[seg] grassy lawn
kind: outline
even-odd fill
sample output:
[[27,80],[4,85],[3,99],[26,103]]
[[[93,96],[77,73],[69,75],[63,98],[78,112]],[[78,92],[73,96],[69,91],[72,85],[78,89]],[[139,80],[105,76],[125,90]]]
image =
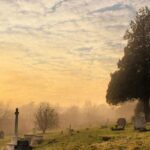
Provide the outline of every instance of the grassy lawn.
[[[51,132],[45,134],[44,137],[44,142],[40,145],[37,146],[33,149],[38,150],[150,150],[150,131],[148,132],[142,132],[134,131],[132,126],[128,125],[128,127],[123,131],[111,131],[110,128],[101,129],[99,128],[84,129],[78,130],[74,130],[74,132],[69,132],[68,130],[64,130],[63,133],[59,131]],[[0,141],[0,150],[10,140],[8,137]]]
[[6,144],[10,142],[10,137],[6,136],[8,137],[3,138],[5,139],[0,139],[0,150],[3,150],[6,146]]
[[[93,128],[88,130],[87,129],[83,129],[78,131],[74,131],[71,135],[69,132],[65,131],[64,130],[63,134],[59,132],[55,132],[49,133],[44,136],[45,138],[45,142],[36,148],[36,150],[150,150],[150,132],[142,132],[134,131],[132,127],[130,126],[129,125],[125,131],[111,131],[110,128],[104,129],[97,128]],[[111,138],[108,140],[104,138],[106,138]]]

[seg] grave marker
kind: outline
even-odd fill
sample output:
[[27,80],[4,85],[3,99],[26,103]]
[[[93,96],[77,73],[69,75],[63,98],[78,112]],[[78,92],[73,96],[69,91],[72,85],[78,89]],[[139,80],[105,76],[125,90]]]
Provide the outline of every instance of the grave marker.
[[4,132],[2,131],[0,131],[0,139],[3,139],[4,137]]
[[115,131],[120,130],[124,130],[126,125],[126,119],[124,118],[120,118],[117,120],[117,125],[116,123],[115,128],[113,127],[114,128],[110,128]]
[[143,116],[136,116],[134,119],[134,129],[137,130],[141,130],[145,129],[145,123],[146,125],[145,117]]

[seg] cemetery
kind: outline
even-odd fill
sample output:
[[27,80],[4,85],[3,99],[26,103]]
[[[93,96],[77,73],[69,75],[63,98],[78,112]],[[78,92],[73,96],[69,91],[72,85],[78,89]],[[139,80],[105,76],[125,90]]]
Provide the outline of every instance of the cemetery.
[[[0,50],[1,48],[0,79],[1,86],[0,95],[0,150],[150,150],[150,7],[150,0],[143,0],[139,1],[133,0],[77,0],[25,0],[21,1],[17,0],[0,0],[1,11],[0,19],[1,23],[0,31],[1,35]],[[113,64],[117,62],[116,68]],[[127,26],[129,20],[131,20],[129,25]],[[134,104],[132,106],[128,105],[130,103]]]
[[[77,132],[77,130],[74,130],[74,134],[69,134],[65,129],[62,135],[60,131],[51,131],[44,135],[44,141],[40,144],[35,146],[33,149],[42,150],[63,150],[61,149],[69,150],[76,149],[78,150],[79,148],[85,150],[85,149],[90,150],[106,150],[106,148],[114,150],[116,150],[116,148],[124,149],[124,150],[128,148],[135,149],[137,148],[146,150],[148,149],[144,148],[150,146],[150,132],[140,132],[134,129],[132,124],[127,124],[125,130],[115,131],[113,131],[109,128],[102,129],[97,127],[98,128],[89,128],[89,130],[84,129],[80,129],[80,132]],[[27,146],[28,145],[27,141],[24,145],[24,141],[21,145]],[[16,145],[20,146],[20,142]],[[32,148],[28,147],[29,150]],[[2,141],[4,140],[3,138]]]
[[25,133],[24,135],[20,135],[18,132],[19,124],[19,111],[22,111],[17,109],[16,108],[15,115],[15,124],[14,133],[15,134],[10,137],[5,137],[3,132],[3,136],[0,140],[0,148],[3,150],[34,150],[32,149],[39,150],[63,150],[61,149],[70,150],[77,150],[81,149],[86,150],[84,149],[91,150],[101,150],[112,149],[110,150],[122,149],[124,150],[129,149],[134,150],[139,149],[148,150],[147,147],[150,147],[150,132],[149,127],[150,129],[150,124],[145,122],[145,118],[141,115],[139,115],[133,118],[132,122],[129,123],[125,118],[118,118],[115,125],[111,124],[106,124],[108,125],[104,128],[98,127],[79,129],[73,129],[70,124],[69,126],[69,130],[68,128],[60,131],[59,130],[55,131],[49,131],[45,134],[33,134]]

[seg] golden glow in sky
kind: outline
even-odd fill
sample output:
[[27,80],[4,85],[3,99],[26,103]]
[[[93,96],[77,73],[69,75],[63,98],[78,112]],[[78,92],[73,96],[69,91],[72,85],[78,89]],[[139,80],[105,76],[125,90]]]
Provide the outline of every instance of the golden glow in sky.
[[76,104],[78,105],[82,104],[86,101],[90,101],[94,103],[105,103],[105,95],[110,74],[112,72],[116,69],[116,64],[118,60],[123,54],[123,48],[126,43],[122,39],[130,21],[135,15],[136,10],[143,6],[150,5],[150,0],[90,0],[35,0],[0,0],[0,61],[0,101],[10,102],[14,105],[21,105],[33,101],[37,102],[44,101],[48,101],[53,104],[68,105]]

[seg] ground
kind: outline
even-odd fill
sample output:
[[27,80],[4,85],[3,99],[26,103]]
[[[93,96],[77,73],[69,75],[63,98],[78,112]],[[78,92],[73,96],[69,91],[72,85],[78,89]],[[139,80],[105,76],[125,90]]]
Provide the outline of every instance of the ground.
[[[129,126],[123,131],[111,131],[110,128],[100,129],[102,128],[95,128],[76,130],[70,132],[67,130],[62,131],[64,132],[59,131],[51,132],[45,134],[44,137],[45,140],[42,144],[35,147],[35,150],[150,150],[150,131],[148,132],[142,132],[134,131],[133,127],[131,125],[127,125]],[[7,140],[5,139],[6,140],[1,140],[0,142],[2,146],[5,144],[8,139]]]

